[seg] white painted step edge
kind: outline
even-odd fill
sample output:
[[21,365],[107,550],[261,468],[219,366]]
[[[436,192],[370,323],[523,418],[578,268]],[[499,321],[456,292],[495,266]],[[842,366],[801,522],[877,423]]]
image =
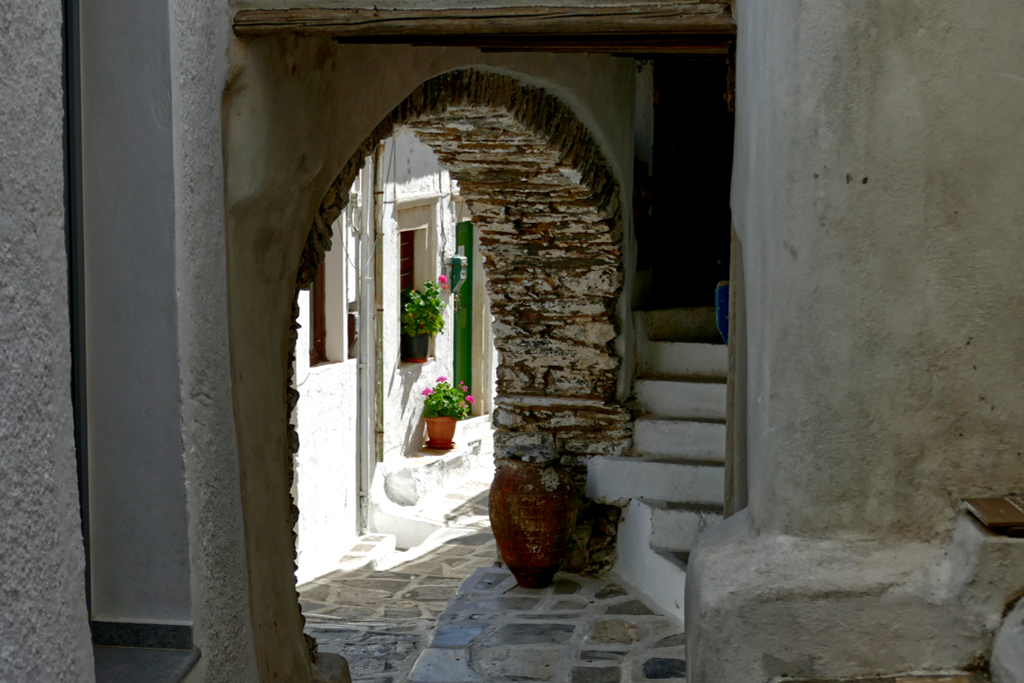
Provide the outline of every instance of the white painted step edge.
[[662,612],[679,620],[684,621],[685,568],[673,558],[658,552],[650,546],[651,528],[650,509],[634,499],[624,511],[618,530],[617,539],[618,546],[617,561],[613,571],[628,583],[642,591]]
[[634,447],[637,453],[652,455],[688,457],[695,460],[712,460],[724,463],[726,434],[726,427],[723,423],[661,418],[644,418],[634,421]]
[[637,381],[634,386],[635,395],[651,417],[706,419],[726,420],[727,385],[719,383],[674,381],[675,380],[643,379]]
[[726,381],[728,369],[728,351],[726,345],[679,342],[658,342],[646,340],[641,344],[640,359],[641,371],[659,374],[681,376],[698,375],[716,378]]
[[682,508],[675,507],[665,501],[639,500],[640,505],[649,507],[652,527],[650,543],[653,547],[672,552],[690,552],[701,533],[723,520],[721,509],[716,506],[697,506]]
[[609,504],[623,504],[631,499],[645,497],[664,501],[723,505],[724,500],[724,467],[714,464],[698,464],[655,458],[639,458],[604,456],[595,456],[588,461],[586,495],[593,500]]

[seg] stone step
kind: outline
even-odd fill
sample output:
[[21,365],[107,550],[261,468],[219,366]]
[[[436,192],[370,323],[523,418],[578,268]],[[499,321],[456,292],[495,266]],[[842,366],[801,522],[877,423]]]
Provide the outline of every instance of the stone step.
[[647,341],[642,347],[639,361],[641,372],[670,376],[685,376],[698,375],[717,379],[724,382],[727,378],[728,362],[728,351],[726,345],[701,343]]
[[652,547],[651,538],[653,529],[650,508],[641,501],[633,500],[625,510],[619,525],[617,561],[614,570],[624,581],[638,588],[666,614],[683,620],[687,554]]
[[451,450],[436,450],[423,447],[412,456],[406,458],[385,470],[384,491],[390,500],[403,506],[415,506],[423,499],[439,491],[452,488],[465,479],[493,469],[493,434],[489,416],[483,416],[457,422],[454,445]]
[[725,346],[716,325],[716,316],[714,307],[696,307],[692,308],[663,309],[638,312],[636,317],[640,317],[645,330],[646,338],[653,341],[689,342],[717,344]]
[[667,379],[641,379],[636,381],[634,387],[636,397],[644,407],[649,416],[656,417],[726,420],[726,398],[727,384],[702,377],[691,376],[683,380]]
[[588,497],[599,502],[622,505],[634,498],[644,497],[671,502],[698,504],[720,505],[724,504],[724,468],[720,463],[709,461],[693,461],[651,456],[629,457],[595,456],[588,461],[586,492]]
[[726,427],[722,420],[689,420],[647,417],[641,417],[634,422],[634,448],[637,453],[658,457],[724,462],[726,434]]
[[723,507],[719,505],[705,505],[644,499],[639,499],[638,503],[647,510],[651,517],[651,535],[650,542],[653,547],[675,552],[690,552],[699,535],[705,530],[722,521],[723,517]]

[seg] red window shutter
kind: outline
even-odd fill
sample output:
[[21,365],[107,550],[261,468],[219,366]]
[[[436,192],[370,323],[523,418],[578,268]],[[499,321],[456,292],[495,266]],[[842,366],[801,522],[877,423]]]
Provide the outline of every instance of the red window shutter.
[[414,288],[414,231],[404,231],[400,233],[400,286],[402,290]]

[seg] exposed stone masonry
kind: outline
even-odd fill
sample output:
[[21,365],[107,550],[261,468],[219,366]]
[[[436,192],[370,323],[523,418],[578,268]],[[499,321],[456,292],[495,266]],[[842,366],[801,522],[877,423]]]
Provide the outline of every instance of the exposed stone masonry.
[[[328,191],[313,222],[297,278],[298,288],[308,288],[331,242],[331,226],[343,210],[353,181],[367,156],[401,124],[413,129],[457,179],[478,230],[488,278],[495,343],[500,355],[496,404],[493,417],[496,452],[500,457],[511,443],[551,443],[582,484],[587,457],[597,454],[623,454],[631,440],[631,417],[615,399],[620,361],[610,344],[619,331],[615,308],[623,284],[622,241],[619,186],[589,131],[564,104],[546,92],[503,75],[466,70],[451,72],[425,82],[380,123],[344,167]],[[583,500],[579,524],[566,566],[572,571],[599,571],[611,564],[618,511]]]

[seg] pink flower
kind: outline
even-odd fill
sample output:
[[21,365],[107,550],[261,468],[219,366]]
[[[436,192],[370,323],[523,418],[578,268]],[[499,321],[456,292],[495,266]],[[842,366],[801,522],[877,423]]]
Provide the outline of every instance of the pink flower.
[[447,381],[448,378],[444,376],[441,376],[437,378],[437,382],[439,383]]
[[471,395],[467,395],[466,397],[466,401],[471,404],[475,404],[475,398]]
[[443,286],[447,286],[448,284],[448,279],[446,275],[442,274],[438,276],[438,282]]
[[430,388],[426,388],[420,393],[424,396],[432,395],[433,391],[431,388]]

